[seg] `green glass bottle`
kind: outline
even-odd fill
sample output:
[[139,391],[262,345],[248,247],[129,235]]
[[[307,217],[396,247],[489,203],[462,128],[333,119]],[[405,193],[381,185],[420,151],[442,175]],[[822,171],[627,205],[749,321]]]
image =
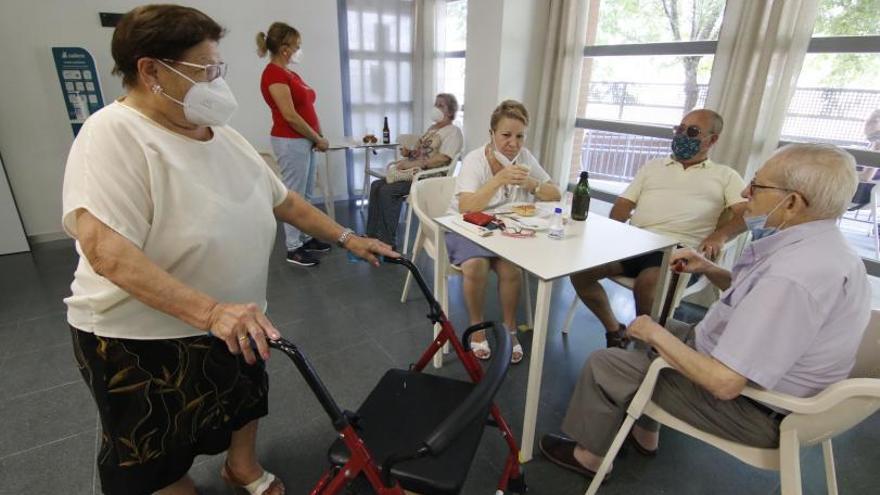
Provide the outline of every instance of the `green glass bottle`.
[[587,219],[591,199],[587,171],[582,171],[580,174],[580,179],[574,191],[572,202],[571,215],[571,219],[579,221],[583,221]]

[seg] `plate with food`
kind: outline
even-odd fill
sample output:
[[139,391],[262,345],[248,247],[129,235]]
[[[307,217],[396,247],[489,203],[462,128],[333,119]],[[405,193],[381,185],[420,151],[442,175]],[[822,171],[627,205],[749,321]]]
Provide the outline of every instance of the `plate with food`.
[[510,214],[523,218],[537,217],[542,218],[549,216],[549,213],[544,209],[539,207],[534,203],[514,203],[504,209],[509,210]]

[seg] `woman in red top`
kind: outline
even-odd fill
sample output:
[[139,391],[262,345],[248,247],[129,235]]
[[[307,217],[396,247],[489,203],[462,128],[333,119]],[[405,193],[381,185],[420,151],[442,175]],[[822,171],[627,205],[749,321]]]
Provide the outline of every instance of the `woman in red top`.
[[[260,58],[270,53],[270,60],[262,74],[260,88],[264,98],[271,111],[273,123],[271,134],[271,143],[280,168],[283,182],[288,188],[304,197],[311,192],[314,173],[314,149],[325,151],[330,144],[321,134],[320,125],[315,108],[316,93],[290,66],[298,61],[301,55],[301,35],[296,29],[284,23],[274,22],[266,33],[259,32],[256,39]],[[285,230],[288,262],[301,266],[315,266],[319,261],[313,253],[329,251],[330,245],[317,239],[311,238],[292,226],[285,224]]]

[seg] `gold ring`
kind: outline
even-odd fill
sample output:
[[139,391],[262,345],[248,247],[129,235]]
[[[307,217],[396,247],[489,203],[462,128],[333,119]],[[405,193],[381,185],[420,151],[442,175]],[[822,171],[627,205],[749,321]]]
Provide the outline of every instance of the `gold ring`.
[[242,342],[246,341],[250,338],[246,335],[243,335],[238,338],[239,341]]

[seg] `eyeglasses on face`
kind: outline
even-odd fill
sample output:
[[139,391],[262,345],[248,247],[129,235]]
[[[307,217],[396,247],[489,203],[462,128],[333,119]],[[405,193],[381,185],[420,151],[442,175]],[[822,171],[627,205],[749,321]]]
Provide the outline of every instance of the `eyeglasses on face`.
[[695,138],[699,136],[703,133],[699,126],[695,125],[685,126],[681,125],[677,125],[672,127],[674,135],[681,135],[683,134],[691,138]]
[[164,59],[165,62],[179,64],[188,67],[204,70],[205,76],[205,81],[209,82],[220,77],[225,77],[229,67],[223,62],[205,65],[170,59]]
[[749,195],[752,196],[754,195],[756,189],[764,189],[777,190],[791,193],[795,193],[799,195],[807,206],[809,203],[805,197],[799,192],[791,189],[774,186],[764,185],[756,183],[756,179],[754,177],[749,184]]

